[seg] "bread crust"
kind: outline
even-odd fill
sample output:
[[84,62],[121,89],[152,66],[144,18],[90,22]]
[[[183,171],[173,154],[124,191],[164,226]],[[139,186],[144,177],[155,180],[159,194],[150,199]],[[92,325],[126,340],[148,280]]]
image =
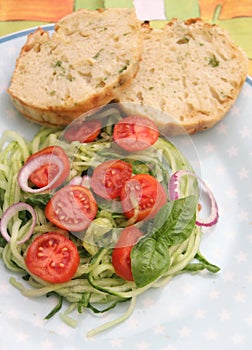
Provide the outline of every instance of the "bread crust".
[[248,59],[244,51],[233,42],[227,32],[218,26],[207,23],[197,17],[185,21],[174,19],[166,24],[163,29],[152,29],[147,21],[142,26],[143,36],[143,58],[137,75],[132,84],[121,92],[115,101],[125,103],[130,113],[146,113],[155,122],[164,134],[175,135],[185,133],[192,134],[212,127],[224,117],[237,98],[244,83],[248,72]]
[[29,35],[25,44],[22,48],[15,67],[8,92],[13,103],[19,112],[32,121],[47,126],[65,126],[82,114],[94,108],[105,105],[111,101],[120,91],[130,83],[137,73],[142,53],[142,34],[140,30],[140,22],[137,18],[133,9],[105,9],[93,11],[83,9],[66,16],[55,25],[54,32],[51,37],[47,31],[39,28]]

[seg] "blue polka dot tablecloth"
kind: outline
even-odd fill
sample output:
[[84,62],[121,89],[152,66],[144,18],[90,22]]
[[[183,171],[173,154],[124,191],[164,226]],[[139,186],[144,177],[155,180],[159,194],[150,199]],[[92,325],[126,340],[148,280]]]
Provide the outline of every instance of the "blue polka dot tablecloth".
[[[86,338],[87,331],[122,314],[127,306],[122,305],[102,316],[97,316],[87,312],[75,317],[78,321],[77,328],[72,328],[63,323],[58,315],[46,322],[43,318],[55,304],[54,298],[29,299],[22,296],[9,282],[10,274],[0,261],[0,350],[26,349],[55,350],[131,349],[144,350],[156,349],[165,350],[211,350],[215,349],[244,350],[252,350],[252,183],[252,80],[247,78],[241,93],[236,102],[225,118],[212,129],[192,136],[191,140],[199,160],[201,176],[210,186],[216,197],[220,211],[220,219],[215,227],[205,232],[202,241],[201,250],[210,260],[222,268],[215,276],[204,273],[195,275],[185,274],[176,277],[165,287],[151,290],[141,295],[138,299],[132,316],[123,323],[92,338]],[[36,126],[23,119],[14,109],[6,92],[18,53],[25,40],[27,32],[21,32],[0,39],[0,133],[9,128],[17,130],[24,136],[30,137],[37,130]]]

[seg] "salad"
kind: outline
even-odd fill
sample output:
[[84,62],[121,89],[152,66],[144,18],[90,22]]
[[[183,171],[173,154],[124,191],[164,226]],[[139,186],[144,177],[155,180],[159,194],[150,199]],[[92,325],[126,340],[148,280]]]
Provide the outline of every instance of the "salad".
[[[192,167],[180,151],[165,137],[160,134],[155,124],[145,116],[126,115],[118,108],[109,106],[95,112],[86,120],[80,117],[64,130],[41,127],[32,140],[26,140],[14,131],[5,131],[0,141],[0,212],[1,218],[0,255],[7,269],[14,273],[9,282],[26,297],[57,296],[59,302],[45,318],[49,319],[63,308],[63,300],[68,304],[60,316],[68,325],[75,327],[74,311],[80,313],[89,308],[94,313],[106,312],[123,302],[128,302],[128,309],[122,316],[88,332],[92,336],[125,320],[133,311],[137,296],[150,288],[164,286],[176,275],[186,272],[197,272],[205,270],[215,274],[220,268],[209,262],[200,251],[202,227],[216,224],[218,217],[217,204],[209,188],[194,172]],[[210,214],[205,219],[200,218],[200,193],[204,189],[210,201]]]

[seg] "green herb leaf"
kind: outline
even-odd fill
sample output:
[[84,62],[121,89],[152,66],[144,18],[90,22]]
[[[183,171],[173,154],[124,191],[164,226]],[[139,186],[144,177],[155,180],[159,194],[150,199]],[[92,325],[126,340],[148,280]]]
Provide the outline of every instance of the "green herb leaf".
[[54,68],[59,67],[63,66],[62,65],[62,61],[58,60],[57,60],[54,66]]
[[166,204],[159,212],[154,221],[154,226],[151,231],[134,246],[131,252],[131,266],[135,284],[140,288],[154,281],[170,268],[170,258],[168,249],[171,245],[175,245],[181,243],[188,238],[194,228],[196,217],[196,205],[197,201],[195,196],[190,196]]
[[132,170],[134,174],[151,174],[151,170],[149,166],[147,164],[137,160],[132,160],[134,161],[129,160],[129,162],[132,166]]
[[[197,196],[189,196],[168,203],[161,209],[155,218],[154,223],[154,228],[160,226],[159,230],[168,237],[170,245],[175,245],[180,244],[186,240],[190,235],[195,224],[196,216]],[[163,223],[161,227],[159,223]]]
[[209,58],[208,64],[215,68],[215,67],[219,66],[219,62],[214,54],[213,56]]
[[170,258],[168,250],[169,244],[166,239],[167,238],[157,233],[152,235],[148,235],[139,241],[133,248],[131,252],[131,266],[134,279],[136,286],[140,288],[145,286],[154,281],[165,272],[168,270],[170,263]]
[[93,59],[97,59],[102,51],[105,49],[101,48],[93,57]]
[[49,194],[36,194],[32,195],[32,194],[28,197],[26,198],[26,202],[31,205],[33,206],[37,206],[36,205],[41,207],[46,206],[51,197],[51,195]]
[[118,73],[122,73],[123,71],[127,70],[128,67],[130,63],[130,61],[127,61],[125,65],[118,71]]
[[178,40],[177,43],[178,44],[185,44],[189,42],[189,38],[185,36],[184,37]]

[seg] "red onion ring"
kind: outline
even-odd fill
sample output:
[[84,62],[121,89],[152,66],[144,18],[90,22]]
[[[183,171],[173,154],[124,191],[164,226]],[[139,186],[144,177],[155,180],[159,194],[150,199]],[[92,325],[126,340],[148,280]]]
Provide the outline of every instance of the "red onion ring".
[[[45,155],[40,155],[28,161],[21,169],[18,175],[18,182],[21,189],[26,192],[33,193],[39,193],[44,191],[50,189],[53,184],[57,181],[61,174],[64,168],[64,166],[62,162],[59,157],[53,154],[43,154]],[[52,181],[47,184],[46,186],[39,188],[34,189],[29,186],[28,181],[31,174],[37,169],[44,164],[56,164],[59,169],[58,173],[57,174]]]
[[34,232],[34,228],[36,224],[36,215],[35,211],[32,206],[28,204],[23,202],[19,202],[12,205],[4,212],[0,223],[0,230],[2,235],[6,240],[8,242],[10,241],[10,237],[8,233],[7,227],[9,222],[12,218],[14,216],[20,211],[25,211],[23,210],[29,211],[32,217],[32,223],[30,229],[26,235],[22,240],[18,241],[18,244],[22,244],[28,240]]
[[169,194],[170,200],[175,200],[181,197],[180,190],[180,182],[181,178],[185,175],[189,175],[192,176],[198,180],[204,188],[208,197],[210,200],[210,207],[211,211],[209,215],[206,219],[202,219],[197,216],[196,221],[196,225],[201,226],[205,226],[207,227],[215,225],[217,222],[219,217],[218,210],[218,206],[213,194],[210,189],[207,185],[200,177],[193,173],[189,171],[185,170],[179,170],[172,174],[169,181]]
[[72,185],[81,185],[82,179],[82,177],[80,176],[76,176],[71,179],[69,184]]
[[79,185],[85,187],[90,188],[90,183],[91,179],[90,176],[86,175],[85,176],[81,177],[83,176],[76,176],[71,179],[70,184],[71,185]]

